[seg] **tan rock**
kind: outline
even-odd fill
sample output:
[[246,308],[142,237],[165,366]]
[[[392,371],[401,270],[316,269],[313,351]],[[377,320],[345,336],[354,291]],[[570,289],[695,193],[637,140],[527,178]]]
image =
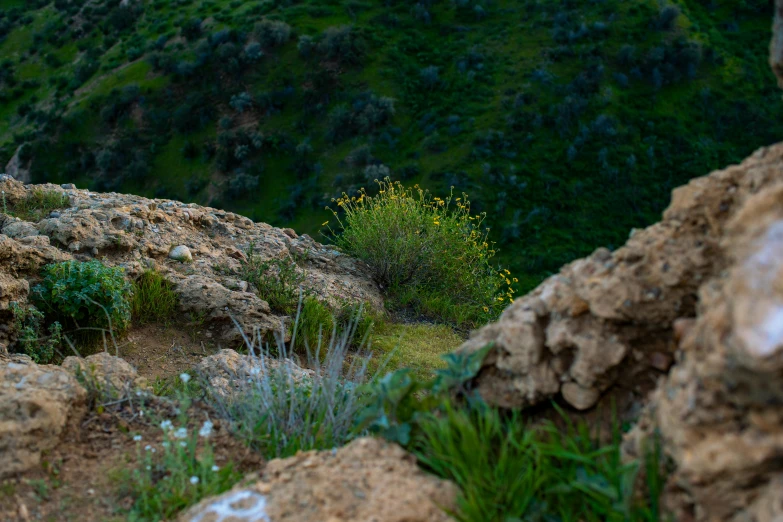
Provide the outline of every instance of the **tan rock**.
[[783,396],[783,187],[782,183],[765,189],[750,199],[728,224],[722,246],[730,269],[704,284],[701,290],[698,317],[681,339],[682,357],[652,396],[642,423],[626,440],[626,453],[639,456],[644,441],[654,429],[662,435],[664,450],[677,467],[670,478],[666,505],[678,519],[692,512],[698,521],[775,522],[783,511],[783,461],[779,458],[783,453]]
[[48,365],[38,366],[27,356],[14,355],[8,358],[0,358],[0,479],[34,468],[40,463],[41,453],[56,446],[64,432],[75,423],[79,422],[86,411],[86,392],[72,375],[60,367]]
[[396,445],[372,438],[362,438],[334,451],[310,451],[285,459],[277,459],[268,463],[260,480],[254,484],[237,488],[225,494],[204,500],[180,516],[179,522],[301,522],[305,521],[374,522],[435,522],[452,520],[443,509],[455,510],[457,489],[453,484],[428,475],[418,468],[414,458]]
[[72,356],[66,357],[61,366],[75,376],[85,379],[105,392],[121,395],[133,389],[146,386],[146,380],[138,376],[136,369],[123,359],[105,352],[101,352],[84,358]]
[[678,319],[678,332],[683,333],[688,320],[695,316],[698,291],[702,284],[725,269],[729,262],[721,245],[727,224],[749,198],[779,180],[783,164],[783,144],[759,150],[741,164],[694,180],[673,192],[672,201],[661,222],[633,233],[625,245],[614,252],[600,248],[590,256],[573,262],[505,310],[499,321],[473,333],[461,349],[471,353],[491,343],[495,343],[475,381],[478,390],[489,402],[506,407],[525,407],[550,399],[565,390],[564,398],[576,408],[585,409],[595,404],[602,394],[614,386],[640,401],[670,365],[676,347],[671,329]]
[[286,371],[295,383],[313,376],[315,371],[301,368],[292,361],[265,356],[242,355],[231,349],[224,349],[216,354],[203,358],[195,368],[195,371],[209,383],[211,392],[221,395],[227,396],[238,390],[245,389],[242,384],[247,382],[248,378],[257,379],[259,375],[264,375],[271,371],[277,371],[281,364],[286,364]]

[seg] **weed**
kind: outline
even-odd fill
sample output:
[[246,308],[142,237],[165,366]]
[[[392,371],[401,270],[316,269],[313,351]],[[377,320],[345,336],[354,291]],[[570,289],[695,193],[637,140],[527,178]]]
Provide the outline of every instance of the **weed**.
[[[186,413],[191,403],[185,396],[178,395],[179,408],[182,413],[178,421],[180,428],[168,419],[159,424],[164,433],[163,442],[159,445],[146,444],[140,435],[133,436],[137,443],[137,465],[130,469],[120,469],[115,475],[121,495],[129,496],[134,500],[129,515],[131,519],[141,521],[171,519],[180,511],[206,497],[228,491],[242,476],[230,463],[220,467],[216,464],[210,439],[213,425],[211,421],[205,421],[198,430],[188,430]],[[189,379],[183,379],[186,384]]]
[[[132,286],[124,279],[124,270],[119,267],[108,267],[95,260],[86,262],[70,261],[47,265],[43,270],[44,277],[42,283],[33,289],[34,298],[47,315],[51,314],[59,319],[71,322],[82,330],[108,330],[115,333],[124,331],[130,322],[131,314],[130,300],[132,296]],[[81,321],[85,326],[79,326]]]
[[268,458],[290,456],[301,450],[326,449],[342,446],[356,436],[355,425],[359,413],[364,407],[364,390],[361,385],[366,381],[367,357],[346,358],[355,329],[355,325],[338,334],[319,337],[318,343],[307,347],[307,366],[313,369],[312,375],[303,375],[291,366],[291,361],[286,358],[289,348],[279,336],[275,348],[278,356],[273,356],[269,345],[263,345],[257,335],[253,340],[246,338],[247,350],[258,361],[248,375],[240,375],[236,380],[236,391],[229,396],[214,394],[210,396],[210,401],[230,425],[237,436]]
[[295,350],[300,350],[322,345],[324,338],[330,338],[333,334],[336,327],[335,317],[327,306],[317,299],[312,297],[308,297],[303,300],[298,323],[290,325],[292,331],[296,328],[296,334],[292,341]]
[[131,301],[131,311],[134,321],[141,323],[158,322],[165,323],[169,321],[175,312],[179,300],[173,289],[174,285],[159,273],[152,270],[146,270],[133,284],[133,295]]
[[417,187],[411,189],[387,179],[378,182],[380,189],[376,196],[369,196],[363,189],[357,197],[344,196],[335,201],[344,214],[333,211],[339,222],[339,234],[329,229],[331,238],[349,254],[367,262],[376,281],[385,288],[398,305],[412,307],[427,315],[462,324],[477,325],[495,318],[513,298],[512,280],[507,270],[501,271],[492,268],[489,261],[496,253],[487,238],[487,231],[481,228],[485,215],[470,215],[470,203],[464,193],[462,197],[440,199]]
[[238,276],[254,286],[259,297],[267,301],[274,312],[290,315],[296,311],[299,300],[300,294],[309,295],[310,291],[303,286],[306,279],[306,273],[298,267],[296,259],[287,256],[283,258],[270,260],[264,259],[253,251],[255,246],[251,244],[247,254],[247,260],[243,261]]
[[4,213],[17,217],[25,221],[31,221],[38,222],[54,210],[62,208],[66,208],[70,206],[70,198],[64,193],[56,190],[36,188],[10,206],[6,204],[5,197],[3,193],[3,201]]

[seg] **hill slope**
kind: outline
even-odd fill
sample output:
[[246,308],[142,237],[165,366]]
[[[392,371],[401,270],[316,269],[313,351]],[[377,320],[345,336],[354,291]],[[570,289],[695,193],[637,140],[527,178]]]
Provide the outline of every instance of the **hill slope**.
[[621,245],[630,230],[655,221],[674,187],[706,171],[737,161],[759,146],[783,137],[782,102],[765,60],[771,10],[767,1],[562,0],[344,1],[92,0],[0,1],[0,163],[16,154],[35,182],[74,182],[81,186],[187,200],[221,207],[264,221],[315,234],[329,214],[322,209],[338,194],[358,189],[387,174],[438,192],[469,192],[474,211],[485,212],[504,261],[518,274],[524,291],[568,261],[601,246]]

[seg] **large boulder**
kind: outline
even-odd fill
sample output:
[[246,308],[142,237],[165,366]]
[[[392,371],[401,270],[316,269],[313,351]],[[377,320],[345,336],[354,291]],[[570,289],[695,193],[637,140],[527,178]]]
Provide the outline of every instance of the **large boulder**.
[[576,409],[590,409],[610,387],[624,404],[634,403],[644,397],[671,365],[676,346],[673,340],[673,327],[678,319],[695,317],[698,288],[729,265],[721,245],[727,224],[750,197],[779,180],[783,169],[783,143],[756,152],[742,163],[694,180],[674,191],[671,204],[664,213],[662,221],[643,230],[634,231],[625,245],[613,252],[603,249],[570,264],[505,310],[499,321],[474,332],[460,350],[472,352],[494,343],[475,382],[480,393],[489,403],[514,408],[530,406],[560,396]]
[[652,396],[641,424],[626,438],[625,449],[630,456],[639,456],[650,433],[655,430],[661,435],[665,452],[677,467],[667,487],[666,504],[679,520],[758,522],[780,521],[783,514],[783,348],[783,187],[781,183],[751,198],[729,223],[723,246],[731,269],[701,287],[698,318],[685,329],[680,346],[680,359]]
[[260,480],[248,486],[241,486],[222,495],[204,500],[180,516],[179,522],[291,522],[312,521],[335,522],[435,522],[452,520],[443,510],[455,510],[457,489],[453,484],[428,475],[419,469],[414,458],[396,445],[374,438],[362,438],[334,451],[308,451],[286,459],[277,459],[268,463]]
[[79,422],[86,412],[87,393],[74,376],[64,369],[56,366],[35,364],[28,356],[16,355],[9,357],[0,357],[0,479],[31,469],[39,465],[42,453],[56,446],[65,432]]

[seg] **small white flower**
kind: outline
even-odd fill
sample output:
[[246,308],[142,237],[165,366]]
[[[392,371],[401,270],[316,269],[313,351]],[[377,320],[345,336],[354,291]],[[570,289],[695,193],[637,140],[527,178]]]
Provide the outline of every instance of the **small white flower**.
[[213,423],[208,420],[203,423],[203,424],[200,430],[199,431],[199,436],[206,438],[210,436],[212,432],[213,428]]
[[185,441],[181,441],[180,444],[181,447],[186,447],[187,445],[187,443]]
[[200,479],[196,476],[192,476],[190,479],[191,484],[196,485],[194,484],[198,484],[199,480]]
[[164,441],[162,444],[162,445],[164,448],[168,448],[170,445],[171,444],[167,441]]
[[184,384],[187,384],[191,377],[188,373],[183,373],[179,376],[180,378]]
[[156,452],[156,449],[155,448],[151,448],[151,452],[154,453]]
[[182,428],[179,428],[174,432],[173,437],[179,439],[183,439],[187,437],[187,428],[183,427],[180,427]]
[[160,425],[161,429],[165,430],[163,431],[168,431],[172,429],[173,425],[171,421],[169,420],[164,420]]
[[215,472],[219,471],[220,468],[216,465],[213,465],[211,469],[214,473]]
[[141,441],[142,440],[142,436],[140,435],[135,435],[133,438],[134,441],[137,442]]
[[149,445],[146,445],[145,447],[145,451],[149,451],[153,448]]
[[147,465],[146,468],[146,470],[151,470],[151,466],[149,465]]

